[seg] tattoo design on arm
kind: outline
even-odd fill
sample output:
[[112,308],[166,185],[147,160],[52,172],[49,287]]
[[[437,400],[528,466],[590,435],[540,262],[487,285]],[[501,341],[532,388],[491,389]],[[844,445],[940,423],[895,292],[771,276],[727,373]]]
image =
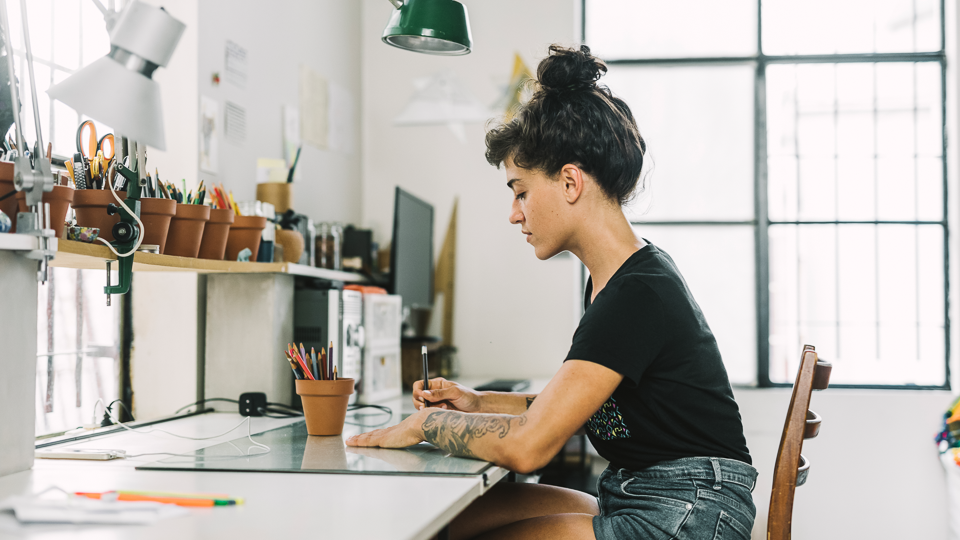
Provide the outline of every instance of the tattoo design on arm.
[[518,419],[521,426],[526,423],[526,416],[513,417],[498,415],[468,414],[452,411],[437,411],[430,414],[422,424],[425,440],[436,445],[443,450],[456,456],[476,458],[476,454],[469,448],[471,442],[492,433],[497,435],[501,440],[508,434],[513,420]]
[[529,397],[529,396],[525,398],[526,400],[526,405],[527,409],[529,409],[535,399],[535,395],[534,397]]

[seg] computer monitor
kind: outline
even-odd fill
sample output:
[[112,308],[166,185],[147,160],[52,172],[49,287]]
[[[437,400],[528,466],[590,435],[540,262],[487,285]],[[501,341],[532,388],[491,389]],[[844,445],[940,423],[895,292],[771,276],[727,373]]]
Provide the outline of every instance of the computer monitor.
[[402,306],[405,313],[412,309],[433,307],[433,206],[398,187],[395,193],[394,217],[390,261],[390,292],[402,296]]

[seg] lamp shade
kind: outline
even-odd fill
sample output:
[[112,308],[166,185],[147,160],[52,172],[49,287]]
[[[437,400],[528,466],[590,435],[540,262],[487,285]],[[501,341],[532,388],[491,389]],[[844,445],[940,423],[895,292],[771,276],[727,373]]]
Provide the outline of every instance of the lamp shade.
[[110,31],[111,50],[109,54],[77,71],[65,80],[49,89],[47,93],[53,99],[59,100],[77,111],[109,126],[127,138],[165,151],[165,138],[159,85],[152,80],[153,71],[168,63],[186,26],[171,16],[163,9],[135,0],[127,5]]
[[64,81],[48,90],[48,96],[61,101],[81,114],[86,115],[109,126],[129,139],[143,143],[160,150],[165,150],[165,138],[159,85],[150,78],[128,69],[107,55],[76,72]]
[[385,43],[402,49],[429,54],[451,56],[468,54],[473,46],[466,6],[455,0],[405,0],[404,4],[394,11],[381,37]]

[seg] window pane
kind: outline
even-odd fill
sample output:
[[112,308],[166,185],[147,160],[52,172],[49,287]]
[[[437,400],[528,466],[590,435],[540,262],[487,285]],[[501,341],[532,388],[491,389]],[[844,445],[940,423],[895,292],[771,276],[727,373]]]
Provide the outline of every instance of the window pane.
[[106,278],[104,270],[81,270],[50,268],[47,283],[39,287],[37,380],[37,408],[36,431],[38,435],[69,430],[90,422],[95,403],[101,398],[106,405],[118,397],[119,301],[112,308],[105,305],[103,287]]
[[586,0],[586,43],[590,45],[594,53],[605,59],[634,58],[717,57],[750,56],[756,53],[757,35],[757,3],[752,0],[728,0],[721,2],[706,0],[672,0],[667,2],[648,0]]
[[[52,0],[32,0],[27,3],[27,11],[32,52],[36,59],[50,61],[52,57]],[[22,27],[22,22],[19,18],[9,22]]]
[[[26,67],[26,63],[23,56],[18,55],[15,64],[16,73],[20,83],[18,88],[22,109],[21,118],[24,138],[31,150],[36,139],[36,125],[34,116],[29,75]],[[46,65],[35,63],[34,72],[37,79],[36,89],[40,114],[40,124],[43,131],[44,145],[49,141],[50,121],[50,100],[45,91],[50,87],[51,75],[51,69]]]
[[80,5],[81,18],[83,26],[82,31],[81,56],[80,60],[81,66],[85,66],[110,52],[110,43],[103,16],[93,3],[88,1],[83,1]]
[[939,221],[943,216],[943,172],[941,159],[943,144],[939,62],[919,63],[875,63],[772,65],[767,68],[768,174],[769,215],[773,221],[856,220]]
[[613,66],[604,81],[613,92],[628,103],[635,117],[648,149],[645,166],[648,191],[626,210],[630,219],[652,220],[753,220],[754,144],[753,99],[754,69],[752,65],[735,66],[661,67],[637,67]]
[[773,382],[792,383],[799,365],[802,344],[815,345],[819,353],[835,365],[831,382],[840,384],[943,385],[945,380],[943,228],[938,225],[775,225],[770,227],[770,377]]
[[763,53],[770,55],[913,52],[938,51],[941,47],[940,1],[936,0],[811,0],[804,2],[789,0],[762,0]]
[[53,60],[58,66],[73,70],[79,68],[79,60],[80,26],[77,22],[80,16],[80,0],[54,0],[54,8],[57,16],[53,20],[54,43]]
[[643,225],[635,227],[636,232],[667,253],[673,258],[701,309],[717,340],[731,383],[751,385],[756,383],[757,354],[756,350],[757,334],[754,240],[754,228],[750,226],[660,226]]

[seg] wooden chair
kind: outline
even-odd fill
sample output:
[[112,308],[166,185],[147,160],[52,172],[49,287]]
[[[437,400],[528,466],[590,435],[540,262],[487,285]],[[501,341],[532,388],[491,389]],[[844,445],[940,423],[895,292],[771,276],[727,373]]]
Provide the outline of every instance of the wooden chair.
[[801,363],[793,389],[775,465],[767,528],[767,540],[789,540],[791,536],[791,526],[795,489],[806,481],[811,463],[801,453],[803,440],[817,437],[822,419],[814,412],[808,409],[812,390],[822,390],[828,387],[832,364],[819,360],[813,346],[805,345],[802,354]]

